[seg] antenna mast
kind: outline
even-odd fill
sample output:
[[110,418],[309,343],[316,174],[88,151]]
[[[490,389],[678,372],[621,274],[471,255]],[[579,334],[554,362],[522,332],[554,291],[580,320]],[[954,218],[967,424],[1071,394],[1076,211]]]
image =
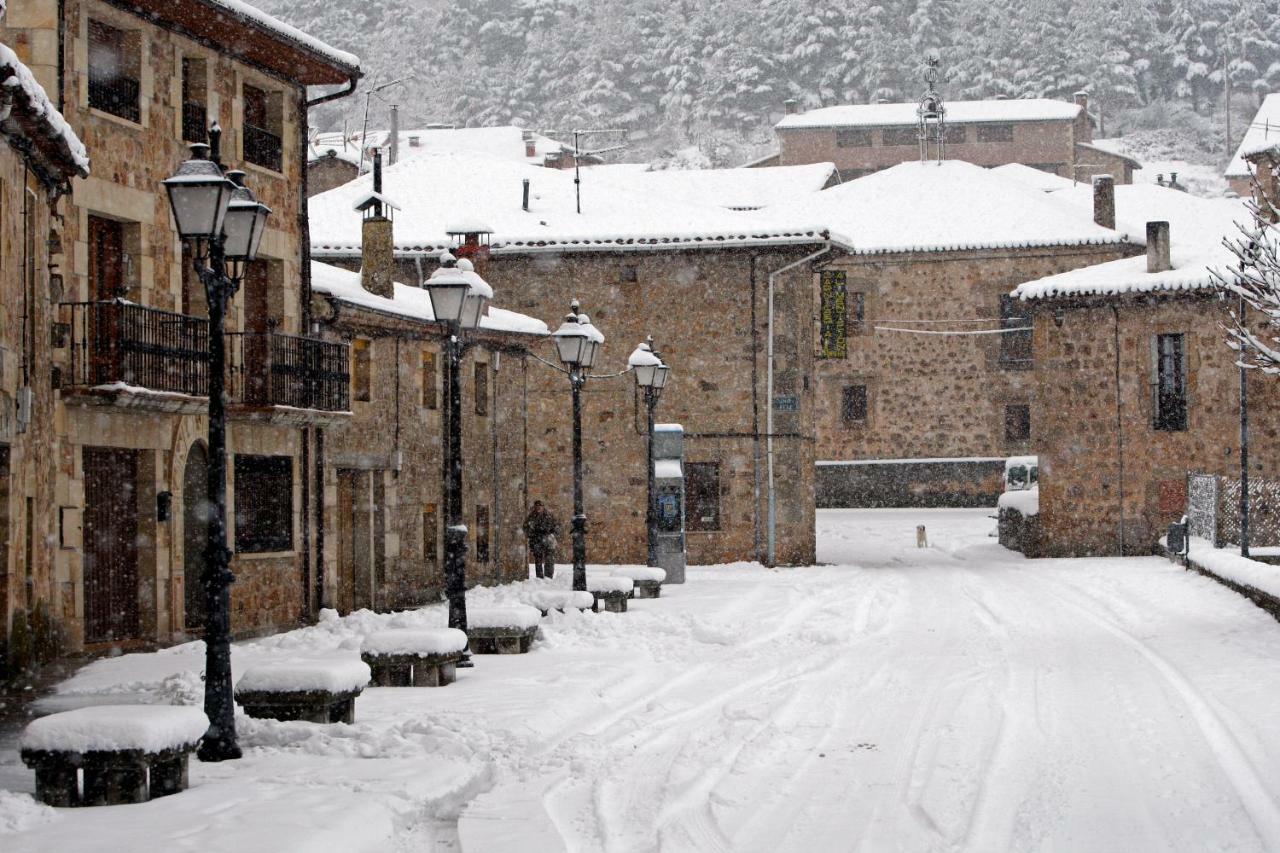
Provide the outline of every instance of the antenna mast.
[[944,159],[946,130],[945,125],[946,111],[942,97],[936,90],[940,61],[936,55],[929,55],[926,59],[924,73],[927,89],[920,101],[917,109],[919,150],[921,162],[927,162],[930,158],[930,149],[936,152],[936,158],[939,163]]

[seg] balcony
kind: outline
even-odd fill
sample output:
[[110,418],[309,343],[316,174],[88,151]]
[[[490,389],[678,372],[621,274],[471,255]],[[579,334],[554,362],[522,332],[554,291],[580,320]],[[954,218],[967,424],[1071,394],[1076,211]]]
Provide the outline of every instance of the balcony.
[[183,139],[188,142],[201,143],[207,142],[207,111],[204,103],[191,102],[183,102],[182,109],[182,117]]
[[[94,402],[182,413],[200,413],[207,408],[209,356],[209,327],[207,319],[142,306],[122,300],[62,304],[65,319],[70,318],[65,344],[70,363],[61,383],[65,394]],[[227,334],[226,398],[233,410],[261,412],[275,407],[295,411],[299,419],[307,420],[306,412],[347,412],[349,377],[347,344],[269,332]]]
[[89,82],[89,104],[91,108],[98,109],[135,123],[140,122],[140,85],[138,80],[122,75],[100,78],[91,75]]
[[245,160],[249,162],[277,172],[282,172],[282,142],[281,137],[265,129],[247,123],[243,130],[243,155]]

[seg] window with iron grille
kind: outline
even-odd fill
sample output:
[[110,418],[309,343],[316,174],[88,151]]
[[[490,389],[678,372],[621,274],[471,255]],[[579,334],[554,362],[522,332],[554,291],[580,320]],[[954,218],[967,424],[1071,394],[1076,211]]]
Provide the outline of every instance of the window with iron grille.
[[686,506],[686,528],[691,531],[714,531],[720,529],[721,523],[719,463],[687,463],[685,472]]
[[846,318],[848,335],[856,335],[865,333],[865,320],[866,294],[862,292],[847,292],[846,297],[847,314]]
[[182,139],[188,142],[206,142],[208,122],[207,111],[207,85],[206,62],[201,58],[183,57],[182,62]]
[[474,369],[475,413],[479,416],[487,416],[489,408],[489,365],[484,362],[475,362]]
[[1029,404],[1006,404],[1004,408],[1005,416],[1005,440],[1012,442],[1021,442],[1030,440],[1031,430],[1030,409]]
[[282,171],[283,98],[279,92],[269,92],[245,83],[243,87],[244,115],[243,144],[244,160],[277,172]]
[[917,145],[919,141],[919,133],[917,127],[886,128],[882,129],[882,145],[887,146],[902,146]]
[[837,147],[871,147],[873,144],[872,132],[868,129],[845,129],[836,131],[836,141]]
[[477,562],[488,562],[490,555],[490,531],[489,510],[488,506],[477,505],[475,511],[476,525],[475,554]]
[[421,405],[427,409],[438,409],[438,376],[437,357],[434,352],[424,351],[421,357]]
[[1185,334],[1179,333],[1157,335],[1155,339],[1155,375],[1154,428],[1161,431],[1180,431],[1188,429],[1188,413]]
[[438,563],[439,553],[438,543],[439,539],[439,522],[437,504],[428,502],[424,508],[422,515],[423,554],[424,562],[428,565],[434,566]]
[[945,132],[945,142],[948,144],[963,144],[967,142],[967,128],[963,125],[947,125]]
[[868,394],[866,385],[850,385],[842,388],[841,409],[841,420],[847,425],[860,425],[866,423],[868,414]]
[[1033,365],[1033,336],[1032,325],[1024,306],[1017,298],[1003,294],[1000,298],[1000,312],[1001,326],[999,360],[1002,367],[1028,369]]
[[977,141],[990,143],[1001,142],[1012,142],[1014,138],[1014,129],[1012,124],[981,124],[976,126]]
[[292,457],[236,454],[234,460],[235,549],[239,553],[265,553],[293,550],[293,462]]
[[88,23],[88,90],[90,107],[134,122],[140,122],[140,35],[136,32],[125,31],[91,18]]

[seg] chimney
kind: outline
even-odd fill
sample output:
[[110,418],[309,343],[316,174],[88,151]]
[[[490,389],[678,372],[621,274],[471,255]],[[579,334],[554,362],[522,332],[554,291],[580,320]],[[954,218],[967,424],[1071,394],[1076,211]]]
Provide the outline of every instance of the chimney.
[[395,164],[398,160],[399,128],[398,105],[393,104],[390,108],[390,127],[389,156],[388,165]]
[[1074,102],[1085,111],[1088,112],[1089,100],[1089,93],[1086,91],[1076,91],[1073,96]]
[[1158,186],[1165,186],[1164,174],[1162,173],[1158,173],[1156,182]]
[[798,101],[793,98],[789,98],[783,101],[784,113],[788,115],[798,114],[799,110]]
[[529,211],[530,189],[530,180],[526,178],[527,179],[523,179],[522,208],[525,212]]
[[536,144],[533,131],[529,130],[522,130],[522,138],[524,145],[526,158],[535,158],[537,155],[536,148]]
[[[394,272],[393,228],[389,213],[379,197],[365,208],[362,226],[362,252],[361,285],[368,292],[388,298],[394,298],[393,276]],[[380,196],[382,192],[382,165],[381,150],[375,149],[373,157],[373,192]]]
[[1114,178],[1110,175],[1095,175],[1093,179],[1093,192],[1094,222],[1104,228],[1115,229],[1115,201]]
[[1152,274],[1172,269],[1171,262],[1170,227],[1168,221],[1149,221],[1146,225],[1147,247],[1147,271]]

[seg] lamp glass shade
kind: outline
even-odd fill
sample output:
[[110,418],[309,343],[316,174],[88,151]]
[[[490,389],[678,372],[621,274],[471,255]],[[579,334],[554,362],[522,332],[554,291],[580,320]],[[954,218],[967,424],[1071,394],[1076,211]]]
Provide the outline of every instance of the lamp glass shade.
[[466,300],[470,287],[466,278],[455,269],[442,267],[436,270],[426,282],[425,287],[431,299],[433,314],[437,321],[453,324],[461,323]]
[[582,355],[580,363],[582,367],[589,368],[594,366],[600,347],[600,343],[589,337],[584,340],[582,351]]
[[226,238],[225,251],[227,258],[249,260],[256,258],[270,210],[267,206],[237,193],[238,197],[230,203],[224,221],[223,232]]
[[216,164],[206,160],[190,160],[183,163],[176,175],[162,182],[168,193],[169,201],[180,236],[185,239],[211,239],[222,232],[224,221],[235,185],[222,175]]
[[485,308],[489,300],[481,293],[476,293],[473,288],[465,297],[460,326],[467,330],[477,329],[485,312]]
[[574,319],[567,319],[554,334],[555,341],[561,362],[569,366],[577,366],[582,364],[584,345],[588,342],[585,332]]
[[665,387],[671,369],[666,364],[660,364],[655,370],[653,385],[655,389],[660,390]]
[[658,369],[658,365],[650,364],[644,365],[637,365],[633,367],[636,383],[639,387],[646,388],[653,387],[655,383],[656,373]]

